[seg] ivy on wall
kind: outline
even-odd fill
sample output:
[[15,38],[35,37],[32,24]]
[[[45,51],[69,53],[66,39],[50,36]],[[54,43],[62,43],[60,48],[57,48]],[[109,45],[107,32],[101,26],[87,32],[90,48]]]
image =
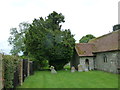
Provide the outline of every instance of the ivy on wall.
[[13,88],[13,84],[14,74],[15,70],[19,63],[18,57],[14,56],[7,55],[3,55],[3,67],[4,71],[3,69],[4,73],[4,87],[7,88]]

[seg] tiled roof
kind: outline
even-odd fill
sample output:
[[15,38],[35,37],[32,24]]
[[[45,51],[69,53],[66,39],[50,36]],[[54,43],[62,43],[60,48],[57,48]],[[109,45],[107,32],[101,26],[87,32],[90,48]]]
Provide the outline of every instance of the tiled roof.
[[75,46],[76,51],[79,56],[93,56],[93,53],[102,52],[111,51],[120,50],[120,30],[118,30],[107,34],[91,40],[87,43],[77,43]]
[[108,51],[119,50],[120,48],[119,49],[119,44],[120,36],[119,38],[120,34],[120,30],[115,31],[113,32],[102,36],[94,39],[89,42],[89,43],[93,43],[94,44],[96,49],[95,48],[93,52],[101,52]]
[[77,43],[75,46],[75,48],[77,52],[78,55],[81,56],[93,56],[92,52],[94,49],[94,44],[89,44],[91,43],[87,44],[89,43]]

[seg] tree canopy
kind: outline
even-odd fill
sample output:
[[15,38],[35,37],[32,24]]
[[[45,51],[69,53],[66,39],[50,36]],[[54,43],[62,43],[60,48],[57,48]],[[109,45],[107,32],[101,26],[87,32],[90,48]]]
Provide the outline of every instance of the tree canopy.
[[89,41],[90,40],[96,37],[91,34],[87,34],[87,35],[82,37],[79,41],[79,43],[88,43]]
[[55,67],[57,69],[62,69],[64,65],[70,61],[73,55],[73,54],[75,43],[74,35],[72,35],[70,30],[68,29],[61,29],[62,25],[65,21],[64,19],[65,17],[61,14],[63,13],[58,13],[54,11],[51,13],[46,17],[45,18],[41,17],[38,19],[35,18],[31,24],[30,24],[24,22],[19,24],[19,28],[11,28],[10,33],[11,35],[8,40],[10,45],[12,45],[12,48],[11,53],[15,55],[17,55],[21,52],[23,52],[23,55],[28,57],[34,59],[37,63],[38,68],[44,66],[46,62],[49,62],[50,67],[51,65]]
[[21,23],[20,23],[18,28],[12,28],[10,29],[10,33],[11,35],[8,39],[9,44],[13,47],[12,48],[10,52],[10,53],[14,55],[18,55],[20,52],[24,52],[25,51],[24,47],[25,47],[24,41],[25,37],[25,33],[26,33],[29,27],[29,23],[23,22]]
[[72,57],[73,53],[74,45],[75,47],[75,42],[74,35],[72,35],[70,30],[69,29],[61,30],[62,25],[60,24],[65,22],[64,20],[64,16],[60,13],[59,15],[58,13],[54,11],[46,17],[45,18],[45,19],[41,17],[38,19],[34,19],[32,25],[31,23],[27,33],[25,35],[25,50],[28,56],[35,58],[39,63],[43,63],[46,60],[50,61],[49,62],[50,67],[51,65],[55,66],[56,69],[62,69],[64,65],[70,61]]

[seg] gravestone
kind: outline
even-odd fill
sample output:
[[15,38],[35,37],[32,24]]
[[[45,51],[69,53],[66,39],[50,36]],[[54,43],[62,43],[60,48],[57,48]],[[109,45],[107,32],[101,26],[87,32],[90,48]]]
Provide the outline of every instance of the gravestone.
[[71,68],[71,72],[75,72],[75,67],[73,65]]
[[86,71],[87,73],[88,69],[88,65],[84,65],[85,67],[84,71]]
[[54,66],[51,66],[50,69],[52,74],[56,74],[57,73],[55,69],[54,70]]
[[78,72],[82,72],[83,70],[82,65],[79,64],[78,67]]
[[85,71],[85,64],[81,64],[82,70]]
[[91,66],[90,68],[89,66],[89,70],[92,70]]
[[83,71],[88,71],[88,68],[86,64],[82,64],[82,67]]
[[3,84],[2,71],[2,55],[0,53],[0,90],[3,88]]

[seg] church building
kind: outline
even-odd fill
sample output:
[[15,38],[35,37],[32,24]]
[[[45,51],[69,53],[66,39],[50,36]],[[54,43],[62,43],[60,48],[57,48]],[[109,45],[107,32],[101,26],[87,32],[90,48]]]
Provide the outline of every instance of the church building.
[[109,33],[99,37],[95,38],[91,40],[87,43],[77,43],[75,46],[75,50],[73,58],[71,61],[71,66],[73,66],[77,69],[79,64],[83,65],[87,65],[88,66],[88,70],[100,70],[108,72],[116,73],[120,73],[119,70],[120,72],[120,25],[115,25],[113,28],[113,32]]

